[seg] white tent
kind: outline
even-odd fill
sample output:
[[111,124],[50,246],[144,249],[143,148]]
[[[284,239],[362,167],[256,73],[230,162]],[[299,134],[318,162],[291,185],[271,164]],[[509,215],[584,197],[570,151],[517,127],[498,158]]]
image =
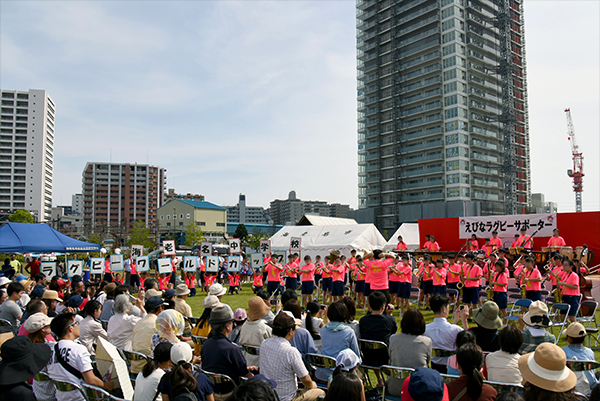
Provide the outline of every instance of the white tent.
[[403,223],[394,234],[390,237],[389,241],[385,244],[384,250],[387,251],[395,250],[398,243],[398,236],[402,236],[404,241],[407,245],[409,250],[414,250],[420,248],[419,234],[419,230],[418,223]]
[[305,214],[299,221],[296,225],[308,226],[320,226],[343,225],[350,225],[357,224],[356,220],[352,219],[344,218],[328,217],[315,215]]
[[385,239],[373,224],[353,224],[351,225],[319,226],[285,226],[271,237],[271,249],[274,251],[289,251],[290,247],[290,239],[293,237],[301,238],[301,249],[302,257],[308,255],[314,259],[318,254],[323,258],[329,254],[329,249],[335,249],[340,251],[342,255],[350,256],[350,250],[355,249],[358,251],[365,250],[370,251],[374,249],[382,249],[385,245]]

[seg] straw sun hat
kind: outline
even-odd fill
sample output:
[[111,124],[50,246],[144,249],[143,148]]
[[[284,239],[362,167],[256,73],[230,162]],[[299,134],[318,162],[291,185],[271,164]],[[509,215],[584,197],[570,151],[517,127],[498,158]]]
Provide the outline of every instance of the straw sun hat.
[[528,382],[540,388],[554,392],[565,392],[574,388],[577,382],[577,378],[573,372],[566,366],[566,356],[563,350],[555,344],[549,343],[543,343],[538,346],[534,352],[526,354],[520,357],[518,363],[524,382]]

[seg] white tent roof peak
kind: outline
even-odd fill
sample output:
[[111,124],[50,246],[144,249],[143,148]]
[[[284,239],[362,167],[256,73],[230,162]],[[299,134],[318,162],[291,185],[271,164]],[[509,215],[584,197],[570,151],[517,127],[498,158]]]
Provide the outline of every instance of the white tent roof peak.
[[316,215],[305,214],[299,221],[297,224],[299,226],[320,226],[343,225],[350,225],[357,224],[356,220],[346,218],[328,217]]

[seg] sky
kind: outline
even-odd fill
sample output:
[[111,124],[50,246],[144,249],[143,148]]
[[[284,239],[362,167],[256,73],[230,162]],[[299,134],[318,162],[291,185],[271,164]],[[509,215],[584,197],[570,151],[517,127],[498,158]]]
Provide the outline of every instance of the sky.
[[[199,193],[218,205],[236,205],[239,193],[245,193],[248,205],[267,207],[272,199],[285,199],[292,188],[299,198],[357,205],[356,17],[355,1],[126,1],[0,1],[0,88],[14,90],[45,89],[56,104],[56,123],[53,204],[70,205],[72,194],[81,192],[81,174],[87,162],[150,163],[167,169],[167,186],[179,193]],[[600,3],[595,1],[530,1],[525,1],[525,20],[532,192],[544,192],[547,201],[556,201],[560,212],[574,211],[574,196],[566,170],[572,167],[564,108],[571,107],[577,141],[584,154],[583,210],[600,210]]]

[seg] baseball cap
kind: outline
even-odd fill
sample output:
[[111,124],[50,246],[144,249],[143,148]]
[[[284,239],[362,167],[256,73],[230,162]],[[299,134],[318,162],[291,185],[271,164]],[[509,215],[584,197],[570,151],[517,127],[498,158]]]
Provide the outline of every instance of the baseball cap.
[[178,342],[172,346],[170,353],[171,361],[175,364],[181,361],[191,362],[193,357],[193,351],[191,347],[188,343],[184,342]]
[[68,301],[68,307],[73,307],[77,308],[83,303],[83,299],[81,296],[77,295],[74,295],[70,297]]
[[32,315],[25,321],[24,326],[25,330],[30,333],[34,333],[46,326],[49,326],[52,320],[52,319],[43,313],[39,312]]
[[163,298],[171,298],[175,297],[176,293],[177,292],[173,289],[168,289],[164,291]]
[[585,327],[580,323],[579,322],[575,322],[570,324],[565,331],[565,335],[572,338],[576,338],[585,337],[587,334]]
[[146,300],[147,300],[152,297],[156,296],[160,297],[162,296],[162,292],[153,288],[150,289],[149,289],[145,292],[145,296]]
[[239,308],[234,311],[234,320],[237,321],[243,321],[247,319],[247,315],[246,310],[242,308]]
[[275,318],[273,322],[273,328],[277,327],[279,328],[286,329],[295,326],[301,326],[303,322],[299,319],[295,319],[292,313],[288,311],[281,311]]
[[448,390],[439,372],[428,368],[422,367],[414,370],[410,377],[404,381],[402,389],[402,401],[449,401],[449,395]]
[[151,309],[157,308],[162,305],[164,306],[168,306],[168,302],[167,304],[161,297],[157,296],[152,296],[146,300],[145,307]]

